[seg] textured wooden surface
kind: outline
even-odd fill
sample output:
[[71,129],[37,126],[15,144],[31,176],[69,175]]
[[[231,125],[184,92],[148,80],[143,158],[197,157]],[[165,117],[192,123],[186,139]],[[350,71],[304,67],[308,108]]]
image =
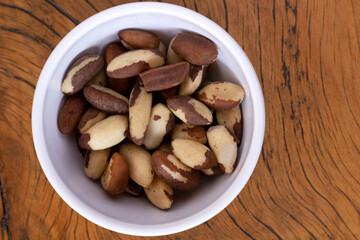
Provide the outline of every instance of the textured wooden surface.
[[[207,222],[191,230],[158,239],[360,239],[360,22],[360,0],[325,1],[309,0],[288,1],[186,0],[169,1],[192,9],[210,18],[229,32],[245,51],[253,64],[262,85],[266,107],[266,129],[263,150],[251,179],[235,200],[223,211]],[[106,0],[64,1],[58,0],[30,1],[0,0],[0,194],[1,239],[144,239],[115,233],[99,227],[80,216],[64,203],[47,181],[39,165],[32,142],[31,125],[31,106],[35,87],[41,70],[48,56],[61,39],[80,22],[97,12],[127,2]]]

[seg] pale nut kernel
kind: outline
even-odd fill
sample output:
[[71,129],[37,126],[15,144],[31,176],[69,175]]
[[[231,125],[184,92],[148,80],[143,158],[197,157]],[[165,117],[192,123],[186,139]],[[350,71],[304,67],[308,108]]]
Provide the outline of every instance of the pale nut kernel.
[[154,173],[151,162],[151,154],[144,149],[134,144],[129,143],[125,143],[120,145],[119,152],[125,159],[129,166],[129,174],[130,178],[138,184],[143,187],[148,187],[151,183],[154,177]]
[[215,110],[229,110],[240,104],[245,96],[245,92],[243,88],[239,85],[229,82],[222,82],[218,81],[212,83],[205,87],[199,90],[196,96],[197,99],[209,107]]
[[207,135],[209,144],[217,159],[219,165],[222,170],[226,173],[230,173],[233,171],[237,161],[238,150],[236,141],[234,137],[230,131],[226,127],[222,125],[219,125],[211,127],[207,130]]
[[194,126],[199,126],[208,125],[212,123],[213,119],[212,113],[205,105],[193,98],[189,96],[174,96],[167,99],[166,101],[169,108],[173,113],[177,117],[185,123]]
[[164,136],[172,130],[175,124],[175,118],[169,109],[163,104],[159,103],[152,108],[151,112],[150,119],[144,142],[144,146],[148,149],[151,150],[156,148],[160,146],[160,145],[163,140]]
[[148,93],[145,89],[138,84],[136,84],[133,89],[130,95],[129,114],[129,125],[130,137],[133,143],[140,146],[144,143],[146,131],[147,131],[151,112],[152,104],[152,93]]
[[110,148],[107,149],[87,151],[85,158],[84,169],[87,176],[92,179],[97,179],[101,177],[107,166],[110,152]]
[[175,139],[171,141],[172,150],[173,154],[183,163],[188,166],[192,168],[201,170],[202,169],[207,169],[213,167],[217,165],[217,161],[215,156],[213,152],[209,148],[202,144],[198,142],[192,140],[186,139]]
[[178,94],[181,95],[190,95],[196,92],[201,86],[203,82],[205,74],[206,66],[202,66],[192,65],[190,68],[189,74],[188,75],[185,79],[180,85]]
[[86,55],[81,57],[75,61],[67,72],[61,86],[62,93],[70,95],[74,94],[82,89],[101,69],[104,65],[104,61],[102,57],[97,55]]
[[164,151],[159,150],[152,153],[152,164],[155,171],[158,176],[166,183],[170,186],[175,189],[184,190],[188,190],[196,187],[200,182],[200,175],[201,177],[200,171],[191,168],[185,165],[177,158],[173,155],[169,153]]
[[144,187],[144,191],[149,201],[156,207],[162,210],[166,210],[170,208],[173,202],[174,198],[174,194],[172,188],[163,181],[160,178],[155,175],[153,181],[148,187]]
[[136,50],[132,50],[124,53],[114,58],[107,67],[107,75],[112,78],[126,78],[134,76],[146,70],[164,65],[165,63],[165,59],[161,52],[151,49],[138,49]]
[[170,41],[169,46],[167,52],[167,60],[166,58],[167,62],[166,63],[167,65],[177,63],[183,61],[184,61],[184,59],[175,53],[172,48],[172,44],[175,38],[175,37]]
[[184,139],[188,139],[196,141],[202,144],[206,144],[207,142],[206,132],[203,126],[193,126],[183,123],[181,124],[176,124],[172,132],[172,139],[178,139],[176,138]]
[[104,87],[108,87],[109,84],[108,81],[105,70],[105,68],[101,68],[101,70],[86,84],[89,85],[98,85]]
[[108,165],[104,173],[101,178],[101,184],[104,189],[108,194],[112,195],[116,195],[120,194],[124,192],[128,183],[129,177],[128,165],[124,159],[119,153],[115,152],[111,157]]
[[126,132],[128,128],[128,120],[126,116],[120,115],[112,115],[97,123],[89,129],[83,134],[80,137],[78,141],[80,147],[84,149],[93,150],[100,150],[104,149],[109,148],[121,142],[126,136]]
[[238,144],[241,142],[242,136],[242,118],[240,105],[229,110],[219,111],[221,110],[216,111],[216,117],[218,124],[223,125],[228,128],[232,134],[236,137],[236,140]]

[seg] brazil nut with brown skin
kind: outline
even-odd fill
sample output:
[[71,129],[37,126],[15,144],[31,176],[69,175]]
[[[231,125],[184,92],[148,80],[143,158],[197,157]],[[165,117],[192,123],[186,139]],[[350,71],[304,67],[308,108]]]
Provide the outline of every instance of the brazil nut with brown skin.
[[129,102],[127,98],[111,89],[95,85],[85,86],[83,93],[88,102],[96,108],[109,113],[118,114],[127,113],[128,111],[128,104]]
[[197,99],[212,109],[217,110],[229,110],[240,104],[245,96],[245,92],[242,86],[233,83],[217,81],[218,82],[213,82],[199,90],[196,96]]
[[110,148],[106,149],[100,150],[87,151],[85,158],[85,160],[84,169],[86,174],[89,178],[96,179],[100,178],[107,166],[110,152]]
[[154,173],[151,162],[151,154],[143,148],[131,143],[125,143],[120,145],[119,152],[125,159],[129,166],[129,177],[133,180],[138,184],[143,187],[148,187],[151,183],[154,177]]
[[207,139],[206,134],[204,127],[200,126],[191,126],[184,123],[180,124],[176,124],[172,132],[172,139],[178,139],[176,138],[184,139],[188,139],[196,141],[202,144],[206,144],[207,143]]
[[126,116],[120,115],[112,115],[99,122],[94,125],[83,134],[80,137],[78,141],[80,147],[85,149],[92,150],[100,150],[112,147],[119,143],[125,139],[128,128],[128,120]]
[[192,65],[190,68],[189,74],[181,84],[179,87],[179,91],[178,94],[181,95],[190,95],[197,91],[201,86],[203,82],[205,76],[206,66],[202,66]]
[[98,122],[104,119],[107,115],[108,114],[104,112],[97,109],[93,107],[88,108],[86,111],[82,116],[79,122],[78,127],[79,132],[82,134],[87,131],[87,130]]
[[202,144],[198,142],[192,140],[186,139],[175,139],[171,141],[172,150],[173,154],[184,164],[192,168],[200,170],[203,169],[207,169],[213,167],[217,165],[217,161],[215,156],[213,152],[209,148]]
[[85,111],[88,105],[82,94],[79,93],[77,94],[69,97],[66,101],[62,108],[60,110],[58,117],[58,127],[61,133],[67,135],[73,132],[76,128],[79,122],[82,115]]
[[204,104],[193,98],[189,96],[173,96],[166,100],[167,105],[172,112],[177,117],[185,123],[194,126],[199,126],[208,125],[212,123],[213,117],[211,112]]
[[145,88],[148,91],[158,91],[171,88],[176,86],[182,83],[188,75],[190,67],[189,63],[185,62],[177,63],[156,68],[148,70],[139,74],[141,78]]
[[230,131],[226,127],[222,125],[219,125],[211,127],[207,130],[207,135],[209,144],[217,159],[219,165],[222,170],[226,173],[230,173],[233,171],[237,161],[238,149],[236,141],[234,137]]
[[184,190],[188,190],[196,187],[200,182],[200,175],[201,177],[200,171],[191,168],[185,165],[177,158],[172,154],[165,151],[157,150],[152,155],[152,164],[155,171],[158,176],[166,183],[170,186],[175,189]]
[[127,186],[129,177],[129,174],[127,162],[125,160],[119,153],[115,152],[111,157],[108,165],[104,173],[101,178],[101,184],[104,189],[108,194],[112,195],[116,195],[120,194],[124,192]]
[[129,29],[124,29],[120,31],[119,31],[118,35],[122,44],[128,49],[132,50],[133,49],[155,49],[159,51],[163,54],[165,55],[166,53],[166,47],[154,33],[142,29],[128,28]]
[[174,198],[174,194],[172,188],[157,176],[155,175],[153,180],[151,184],[147,187],[144,187],[144,191],[149,201],[156,207],[162,210],[168,210],[171,206],[173,202]]
[[216,60],[218,54],[216,46],[213,42],[205,37],[198,34],[192,33],[187,33],[183,32],[176,35],[171,45],[172,50],[178,55],[183,58],[190,63],[196,65],[208,65]]
[[[122,79],[108,77],[108,84],[111,89],[121,94],[126,94],[128,91],[133,81],[133,79],[129,78],[120,78]],[[105,52],[105,60],[106,68],[109,64],[114,58],[127,51],[127,49],[123,47],[121,43],[111,43],[106,47]]]
[[165,59],[162,53],[156,50],[150,49],[135,49],[137,50],[132,50],[124,53],[116,57],[111,61],[107,67],[107,75],[112,78],[126,78],[134,76],[146,70],[164,65],[165,63]]
[[145,135],[148,128],[149,121],[151,112],[152,100],[152,93],[148,93],[145,88],[140,86],[140,84],[136,84],[133,88],[130,95],[129,114],[129,127],[130,137],[133,143],[137,145],[142,145],[145,139]]
[[61,91],[65,94],[72,95],[76,93],[82,89],[101,69],[104,65],[104,61],[102,57],[97,55],[86,55],[81,57],[75,61],[67,72],[61,86]]
[[145,145],[146,149],[152,150],[160,146],[160,145],[164,138],[164,136],[172,130],[175,124],[175,118],[171,112],[164,104],[160,103],[152,107],[149,123],[144,142],[144,147]]
[[238,144],[241,142],[242,136],[242,118],[240,105],[235,107],[229,110],[219,111],[221,110],[216,111],[216,117],[218,124],[219,124],[223,125],[229,129],[232,134],[236,137],[236,140]]

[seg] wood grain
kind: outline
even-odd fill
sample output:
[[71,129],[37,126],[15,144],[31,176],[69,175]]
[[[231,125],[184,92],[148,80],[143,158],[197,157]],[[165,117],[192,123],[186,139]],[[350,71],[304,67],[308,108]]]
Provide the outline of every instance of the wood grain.
[[[246,1],[226,0],[219,1],[175,0],[168,2],[189,8],[207,16],[229,32],[244,50],[252,62],[260,80],[264,95],[266,108],[266,129],[262,154],[250,181],[234,201],[223,211],[205,223],[188,231],[158,238],[165,239],[360,239],[360,37],[360,2],[356,0],[331,1],[299,0]],[[1,0],[0,5],[0,142],[0,196],[1,239],[142,239],[146,238],[118,234],[102,228],[86,220],[71,209],[56,193],[48,182],[39,165],[33,145],[31,129],[31,108],[35,86],[41,70],[48,56],[60,40],[79,23],[97,12],[129,1],[96,0],[74,1],[46,0],[23,1]]]

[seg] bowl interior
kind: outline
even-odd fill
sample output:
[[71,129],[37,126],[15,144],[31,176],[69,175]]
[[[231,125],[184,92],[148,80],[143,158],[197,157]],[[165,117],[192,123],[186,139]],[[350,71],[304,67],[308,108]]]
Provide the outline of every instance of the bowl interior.
[[[131,224],[151,227],[174,223],[185,219],[189,219],[210,206],[221,198],[226,197],[227,191],[234,183],[245,163],[254,133],[254,100],[244,73],[244,68],[223,40],[225,32],[214,34],[207,30],[208,26],[189,17],[149,9],[142,11],[137,11],[124,13],[119,15],[115,11],[111,11],[100,21],[88,20],[80,25],[81,31],[71,32],[65,39],[66,44],[59,44],[55,54],[57,58],[49,58],[54,66],[53,71],[47,71],[45,86],[45,97],[41,101],[43,105],[43,128],[45,143],[49,158],[40,160],[41,164],[52,164],[61,181],[56,180],[44,170],[51,183],[59,185],[73,194],[71,198],[76,198],[78,203],[75,208],[65,194],[57,190],[61,197],[68,200],[67,203],[76,210],[86,215],[86,209],[91,209],[102,219],[89,219],[99,224],[105,219],[111,220],[115,224]],[[162,211],[156,208],[144,198],[136,198],[125,195],[111,197],[104,192],[99,182],[88,179],[84,173],[83,160],[77,148],[75,136],[64,136],[58,131],[57,122],[57,115],[63,100],[63,96],[60,90],[62,80],[67,69],[74,59],[87,53],[100,54],[108,43],[118,40],[117,34],[118,30],[131,27],[150,30],[156,33],[167,46],[175,34],[182,31],[192,31],[206,36],[216,44],[218,49],[218,60],[210,67],[208,76],[209,80],[220,80],[234,82],[242,85],[247,93],[242,104],[244,129],[242,143],[239,149],[239,158],[237,166],[233,173],[211,178],[203,177],[201,184],[198,188],[187,192],[182,192],[176,195],[172,208],[168,211]],[[230,202],[217,202],[223,209]]]

